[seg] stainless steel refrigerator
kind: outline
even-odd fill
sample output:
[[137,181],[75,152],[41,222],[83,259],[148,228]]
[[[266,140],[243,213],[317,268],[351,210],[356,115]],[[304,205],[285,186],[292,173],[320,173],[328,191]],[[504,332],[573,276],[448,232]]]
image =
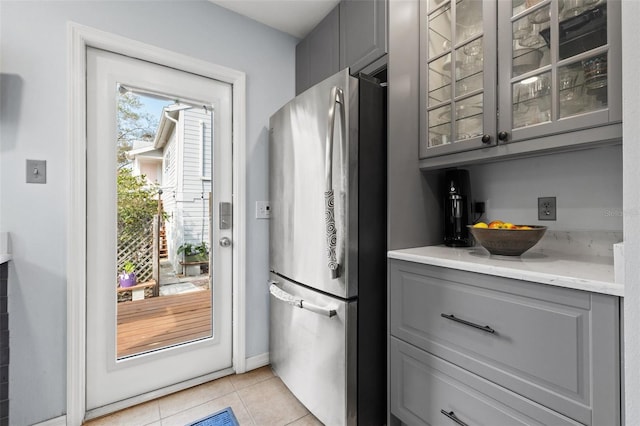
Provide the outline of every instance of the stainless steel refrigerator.
[[298,399],[325,425],[383,425],[386,421],[386,92],[377,79],[364,76],[353,78],[346,69],[303,92],[270,118],[270,193],[271,211],[270,234],[270,360],[275,372]]

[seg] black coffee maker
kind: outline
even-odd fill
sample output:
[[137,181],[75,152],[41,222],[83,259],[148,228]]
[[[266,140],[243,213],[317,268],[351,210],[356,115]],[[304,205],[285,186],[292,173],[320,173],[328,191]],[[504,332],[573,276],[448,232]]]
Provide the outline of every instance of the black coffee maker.
[[472,223],[470,178],[467,170],[462,169],[446,170],[444,184],[444,239],[445,245],[453,247],[465,247],[473,245],[473,239],[469,232],[467,226]]

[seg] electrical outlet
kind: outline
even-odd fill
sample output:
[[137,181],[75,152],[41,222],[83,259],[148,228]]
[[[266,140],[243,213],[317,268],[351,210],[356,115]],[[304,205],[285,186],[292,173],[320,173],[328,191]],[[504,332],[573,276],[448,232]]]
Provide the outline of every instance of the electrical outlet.
[[255,212],[256,219],[270,219],[271,212],[270,207],[269,201],[256,201],[256,214]]
[[538,197],[538,220],[545,220],[556,221],[556,197]]

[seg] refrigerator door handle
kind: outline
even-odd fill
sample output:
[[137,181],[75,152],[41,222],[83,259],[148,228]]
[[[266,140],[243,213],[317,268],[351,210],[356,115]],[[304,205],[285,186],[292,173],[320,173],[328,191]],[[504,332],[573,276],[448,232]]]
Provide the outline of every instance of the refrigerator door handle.
[[321,307],[294,296],[278,287],[276,281],[269,281],[270,286],[269,290],[271,294],[277,299],[302,309],[305,309],[310,311],[330,318],[336,316],[337,314],[336,310],[329,307]]
[[334,193],[332,184],[334,132],[336,108],[338,104],[341,106],[340,111],[341,124],[343,128],[341,134],[344,134],[345,119],[344,102],[344,97],[342,89],[334,86],[331,90],[331,104],[328,114],[328,125],[326,141],[325,178],[326,182],[325,197],[325,209],[326,231],[328,262],[328,266],[331,272],[332,279],[336,279],[339,274],[339,265],[337,261],[336,252],[337,236],[334,211]]

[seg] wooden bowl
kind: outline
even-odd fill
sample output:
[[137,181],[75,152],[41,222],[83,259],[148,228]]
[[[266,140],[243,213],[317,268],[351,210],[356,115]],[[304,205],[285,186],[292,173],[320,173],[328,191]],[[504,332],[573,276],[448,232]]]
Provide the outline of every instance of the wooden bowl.
[[534,246],[542,237],[546,231],[547,226],[526,225],[533,229],[499,229],[475,228],[471,225],[468,225],[470,233],[474,236],[475,240],[492,254],[496,255],[515,256],[519,256]]

